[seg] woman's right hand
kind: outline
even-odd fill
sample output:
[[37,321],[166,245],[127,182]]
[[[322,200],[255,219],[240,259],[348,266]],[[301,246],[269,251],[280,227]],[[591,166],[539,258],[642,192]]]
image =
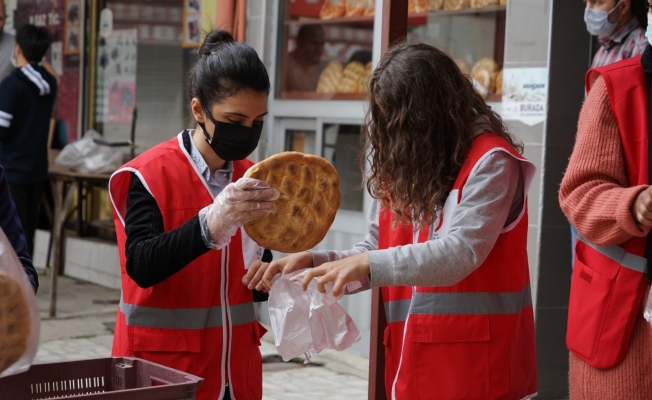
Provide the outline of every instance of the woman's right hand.
[[646,227],[652,227],[652,186],[651,186],[639,193],[635,199],[631,207],[631,212],[634,219],[637,223]]
[[301,252],[279,259],[268,264],[264,263],[255,263],[251,266],[242,280],[244,284],[253,289],[254,288],[267,292],[271,290],[273,278],[280,273],[284,275],[294,272],[298,270],[313,267],[313,261],[312,254],[308,252]]
[[202,235],[209,248],[221,248],[230,242],[230,238],[234,235],[238,227],[249,221],[275,212],[276,208],[272,201],[278,199],[280,193],[275,189],[270,187],[266,182],[250,178],[241,178],[237,182],[228,184],[215,199],[214,203],[200,211],[200,217],[202,228]]

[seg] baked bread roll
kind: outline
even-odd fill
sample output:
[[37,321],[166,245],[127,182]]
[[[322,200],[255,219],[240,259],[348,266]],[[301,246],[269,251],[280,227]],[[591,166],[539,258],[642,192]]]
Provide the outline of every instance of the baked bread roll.
[[444,4],[444,0],[429,0],[428,5],[428,9],[431,11],[435,11],[440,10],[442,9]]
[[503,91],[502,89],[503,85],[503,70],[500,70],[500,71],[496,76],[494,84],[494,93],[501,95],[502,95]]
[[469,69],[468,65],[464,60],[460,59],[454,59],[454,61],[457,65],[461,72],[465,75],[469,75]]
[[285,152],[274,155],[252,166],[243,176],[263,180],[279,191],[280,197],[275,202],[277,212],[246,223],[244,227],[247,234],[262,247],[286,253],[294,253],[311,249],[322,241],[333,222],[340,203],[340,183],[338,174],[333,165],[323,158],[298,152]]
[[371,74],[372,67],[372,63],[370,62],[364,66],[364,71],[363,75],[360,76],[358,84],[358,91],[362,93],[368,93],[369,89],[368,85],[370,76]]
[[340,93],[355,93],[359,92],[359,82],[361,78],[365,73],[365,68],[363,64],[357,61],[352,61],[345,67],[338,85],[337,90]]
[[499,70],[498,64],[493,60],[489,58],[483,58],[476,63],[473,68],[470,75],[477,82],[483,87],[486,91],[485,95],[489,94],[492,90],[494,86],[494,79]]
[[471,0],[471,8],[481,8],[491,6],[495,6],[499,5],[499,0]]
[[375,0],[368,0],[367,6],[364,13],[365,16],[374,15],[375,7]]
[[499,5],[504,6],[508,5],[507,4],[507,0],[500,0],[499,3]]
[[319,93],[336,93],[338,84],[341,78],[343,70],[342,64],[338,60],[334,60],[329,62],[320,75],[317,85],[316,92]]
[[369,0],[346,0],[345,5],[345,17],[352,17],[361,16],[365,15],[365,11],[368,9]]
[[329,19],[340,18],[344,16],[346,11],[345,6],[345,0],[325,0],[320,11],[319,16],[322,19]]
[[31,327],[31,323],[29,305],[22,288],[18,281],[3,271],[0,271],[0,373],[8,368],[20,359],[27,349],[27,345]]
[[428,11],[429,1],[427,0],[408,0],[408,12],[411,13],[419,13]]
[[447,10],[457,10],[466,9],[470,7],[470,1],[472,0],[444,0],[444,9]]

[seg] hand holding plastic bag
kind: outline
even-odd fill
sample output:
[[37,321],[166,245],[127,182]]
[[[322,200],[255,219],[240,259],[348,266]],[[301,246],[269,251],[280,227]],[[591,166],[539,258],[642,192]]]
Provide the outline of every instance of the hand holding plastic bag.
[[38,349],[40,326],[40,316],[33,288],[10,242],[0,228],[0,377],[18,374],[27,371],[30,367]]
[[279,192],[263,181],[251,178],[241,178],[237,182],[229,184],[215,199],[213,203],[200,211],[199,216],[203,239],[207,247],[217,249],[225,247],[240,226],[249,221],[276,211],[275,205],[271,202],[279,198]]
[[328,348],[340,351],[347,349],[361,339],[359,330],[351,318],[339,304],[338,299],[332,295],[332,283],[326,284],[326,294],[318,292],[316,280],[311,281],[306,291],[302,290],[301,280],[307,270],[303,269],[287,275],[277,275],[270,292],[268,303],[271,322],[277,349],[284,361],[288,361],[295,357],[304,355],[307,363],[315,355]]

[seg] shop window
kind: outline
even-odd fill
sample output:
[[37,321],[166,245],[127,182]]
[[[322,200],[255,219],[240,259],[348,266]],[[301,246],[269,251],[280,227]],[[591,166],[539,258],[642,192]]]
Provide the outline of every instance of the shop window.
[[502,93],[502,73],[504,54],[506,7],[507,0],[442,0],[429,2],[430,9],[420,14],[411,14],[409,21],[408,40],[428,43],[448,53],[456,62],[462,71],[472,79],[475,87],[490,102],[500,102]]
[[341,200],[340,209],[359,211],[363,211],[363,191],[361,187],[362,179],[362,175],[357,161],[360,148],[360,125],[332,124],[323,124],[323,135],[322,156],[327,160],[333,164],[338,173],[340,179],[341,193]]
[[281,16],[278,60],[279,60],[276,98],[289,99],[343,99],[354,100],[365,99],[366,83],[371,70],[373,31],[373,2],[365,0],[281,0],[282,8]]
[[316,131],[298,130],[286,130],[286,151],[294,151],[309,154],[315,154],[316,150]]

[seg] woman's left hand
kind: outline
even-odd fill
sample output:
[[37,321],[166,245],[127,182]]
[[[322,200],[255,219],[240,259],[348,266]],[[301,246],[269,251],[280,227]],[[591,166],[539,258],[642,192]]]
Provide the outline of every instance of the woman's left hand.
[[302,281],[303,291],[307,290],[308,285],[313,278],[320,277],[317,281],[318,290],[322,293],[326,293],[325,286],[328,282],[333,282],[333,295],[337,297],[343,293],[346,284],[352,282],[357,281],[367,276],[370,272],[369,262],[367,252],[363,253],[340,260],[326,263],[307,271],[304,276]]

